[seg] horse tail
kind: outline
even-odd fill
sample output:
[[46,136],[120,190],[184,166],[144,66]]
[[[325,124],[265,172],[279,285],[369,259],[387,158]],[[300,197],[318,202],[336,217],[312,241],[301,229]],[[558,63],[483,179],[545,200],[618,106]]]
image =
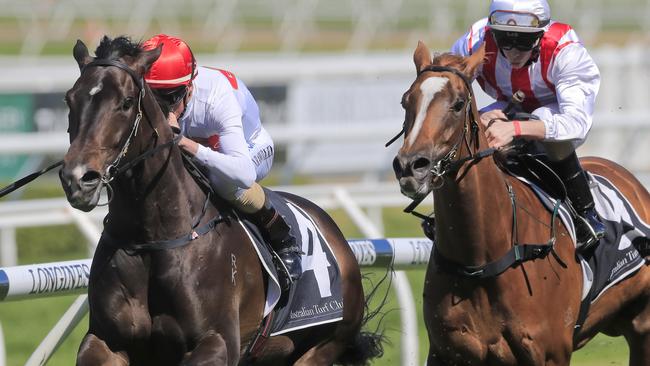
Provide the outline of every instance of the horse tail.
[[364,331],[362,331],[357,334],[355,338],[346,348],[339,358],[337,363],[348,366],[360,366],[369,364],[369,360],[383,356],[383,347],[382,343],[384,340],[383,334]]
[[[393,267],[387,269],[387,271],[376,284],[372,283],[369,275],[363,275],[364,282],[369,282],[371,290],[365,297],[364,302],[364,317],[359,328],[364,329],[368,327],[370,321],[377,319],[377,323],[375,331],[361,330],[349,344],[339,358],[338,363],[348,366],[367,365],[371,359],[382,357],[384,352],[383,345],[387,340],[384,334],[383,323],[384,319],[388,312],[382,311],[388,300],[388,295],[392,282]],[[369,303],[374,302],[376,295],[381,295],[378,305],[371,310]],[[378,291],[387,280],[385,293]]]

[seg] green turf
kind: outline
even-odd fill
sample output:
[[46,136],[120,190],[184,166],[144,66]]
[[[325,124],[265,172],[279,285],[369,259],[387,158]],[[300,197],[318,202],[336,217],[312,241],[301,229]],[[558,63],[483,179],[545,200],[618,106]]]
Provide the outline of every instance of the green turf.
[[[23,365],[29,356],[74,300],[75,296],[25,301],[0,303],[0,320],[5,338],[8,366]],[[73,226],[21,229],[18,232],[20,263],[32,263],[84,258],[85,248],[83,237]],[[627,365],[627,350],[623,339],[598,336],[583,349],[575,354],[572,365],[584,366]],[[381,326],[388,340],[383,358],[374,361],[373,365],[395,365],[400,363],[400,327],[398,306],[393,292],[389,291],[389,300],[383,309],[387,313]],[[384,213],[387,236],[420,236],[418,222],[398,209],[386,209]],[[87,317],[82,322],[54,355],[48,365],[70,365],[74,363],[76,351],[87,326]],[[421,312],[422,303],[421,294],[423,286],[424,270],[408,271],[408,273],[418,312],[418,319],[422,319]],[[330,212],[347,237],[360,237],[361,234],[342,211]],[[44,186],[36,186],[26,192],[25,197],[55,196],[60,194],[58,187]],[[419,337],[420,341],[420,365],[425,361],[427,336],[420,321]],[[374,271],[365,273],[371,282],[376,283],[385,275],[385,271]],[[380,299],[387,289],[381,286],[377,293],[376,300]],[[369,324],[369,329],[374,330],[378,326],[376,321]],[[370,289],[370,282],[366,282],[365,289],[367,293]]]

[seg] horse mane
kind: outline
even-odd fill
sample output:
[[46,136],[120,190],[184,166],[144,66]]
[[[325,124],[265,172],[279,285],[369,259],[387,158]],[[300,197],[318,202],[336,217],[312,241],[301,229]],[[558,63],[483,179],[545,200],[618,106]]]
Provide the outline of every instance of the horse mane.
[[132,41],[128,36],[119,36],[113,39],[112,39],[105,35],[101,40],[100,43],[95,52],[97,58],[102,59],[116,60],[124,56],[135,57],[139,56],[142,51],[141,43]]

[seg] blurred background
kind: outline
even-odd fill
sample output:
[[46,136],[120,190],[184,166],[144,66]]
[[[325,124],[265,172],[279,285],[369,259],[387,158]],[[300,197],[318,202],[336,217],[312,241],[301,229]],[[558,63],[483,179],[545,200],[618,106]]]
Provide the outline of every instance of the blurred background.
[[[272,175],[262,183],[308,196],[328,209],[348,237],[365,237],[372,233],[395,237],[421,237],[418,220],[400,212],[406,204],[392,175],[391,163],[399,143],[386,149],[383,144],[400,130],[403,116],[399,98],[416,76],[411,56],[419,39],[435,51],[445,51],[478,19],[487,15],[489,0],[217,0],[145,0],[133,1],[63,0],[0,0],[0,181],[3,185],[61,159],[67,147],[67,111],[61,98],[80,74],[71,52],[77,38],[94,50],[102,36],[126,35],[142,41],[159,32],[181,37],[192,47],[199,64],[227,69],[246,82],[260,105],[263,122],[273,136],[278,149]],[[632,170],[645,184],[650,183],[650,143],[649,90],[650,72],[650,0],[550,0],[553,19],[572,24],[601,69],[602,82],[593,127],[588,142],[578,150],[579,155],[596,155],[610,158]],[[89,257],[94,243],[65,202],[55,174],[50,174],[0,201],[0,267]],[[0,321],[5,347],[0,344],[0,365],[22,365],[75,297],[66,297],[0,303]],[[573,365],[623,365],[628,363],[622,339],[600,336],[576,355]],[[389,340],[384,358],[375,362],[376,366],[400,364],[400,303],[389,290],[389,311],[382,326]],[[50,361],[50,365],[71,365],[86,325],[84,319]],[[421,267],[408,273],[419,322],[423,271]],[[363,212],[373,229],[363,228],[344,206],[351,202]],[[419,361],[423,362],[427,350],[425,330],[420,326]],[[489,104],[489,98],[479,93],[479,105]],[[368,273],[381,278],[382,271]],[[101,218],[101,210],[90,218]]]

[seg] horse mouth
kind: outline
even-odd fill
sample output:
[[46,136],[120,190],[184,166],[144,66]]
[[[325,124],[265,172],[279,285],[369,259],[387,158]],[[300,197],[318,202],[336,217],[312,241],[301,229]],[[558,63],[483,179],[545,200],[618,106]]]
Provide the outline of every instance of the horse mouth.
[[431,191],[431,180],[426,177],[419,180],[413,177],[401,177],[399,181],[401,193],[407,197],[414,200],[418,200],[423,198],[427,196]]
[[101,189],[98,188],[95,192],[81,196],[68,196],[68,201],[71,206],[82,211],[86,212],[90,211],[96,207],[99,201]]
[[78,180],[70,177],[70,175],[60,171],[60,178],[67,200],[73,208],[86,212],[88,212],[95,208],[99,202],[102,185],[99,177],[91,179]]

